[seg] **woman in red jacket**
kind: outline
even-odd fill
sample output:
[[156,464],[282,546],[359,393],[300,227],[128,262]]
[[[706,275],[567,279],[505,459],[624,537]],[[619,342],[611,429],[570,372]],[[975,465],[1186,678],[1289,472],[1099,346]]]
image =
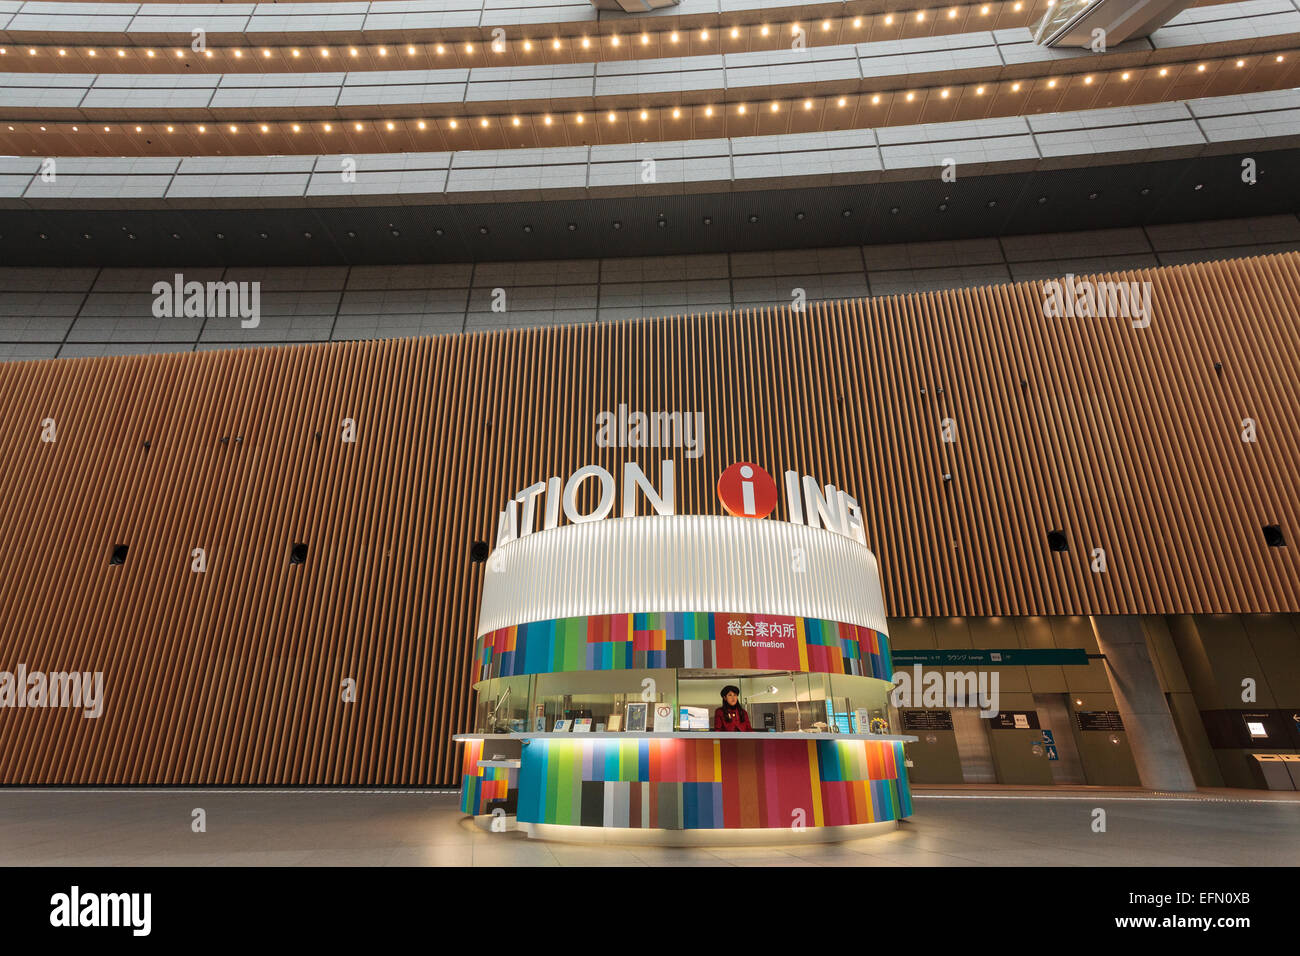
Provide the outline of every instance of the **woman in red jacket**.
[[739,703],[739,688],[734,685],[727,685],[722,689],[721,694],[723,704],[715,711],[714,724],[714,731],[739,732],[751,732],[753,729],[750,724],[747,712]]

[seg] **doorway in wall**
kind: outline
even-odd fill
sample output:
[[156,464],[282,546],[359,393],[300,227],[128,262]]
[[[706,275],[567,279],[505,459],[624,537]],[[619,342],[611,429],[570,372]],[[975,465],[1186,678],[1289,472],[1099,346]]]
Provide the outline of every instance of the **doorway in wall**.
[[960,758],[963,783],[997,783],[997,777],[992,757],[992,753],[984,721],[979,715],[979,708],[968,707],[964,708],[952,708],[953,725],[958,753]]

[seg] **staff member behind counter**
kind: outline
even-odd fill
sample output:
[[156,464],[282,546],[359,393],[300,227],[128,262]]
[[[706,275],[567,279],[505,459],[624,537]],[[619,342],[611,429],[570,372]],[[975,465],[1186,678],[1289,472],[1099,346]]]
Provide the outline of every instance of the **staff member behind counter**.
[[753,731],[747,712],[739,703],[739,688],[734,685],[726,685],[721,691],[722,705],[715,711],[714,724],[714,731],[739,732],[749,732]]

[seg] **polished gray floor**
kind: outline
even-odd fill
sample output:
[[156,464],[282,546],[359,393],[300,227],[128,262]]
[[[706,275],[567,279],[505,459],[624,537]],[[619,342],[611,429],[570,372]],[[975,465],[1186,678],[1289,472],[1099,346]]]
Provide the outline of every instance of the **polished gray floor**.
[[[0,790],[0,863],[7,865],[347,865],[554,866],[558,865],[1037,866],[1240,866],[1300,864],[1300,795],[1207,790],[1193,797],[1159,797],[1135,791],[925,790],[917,794],[914,817],[892,834],[840,844],[742,848],[591,847],[530,841],[519,832],[491,833],[478,829],[460,813],[455,793],[425,791],[33,790]],[[191,824],[196,807],[206,811],[206,833],[194,833]],[[1106,832],[1093,832],[1094,809],[1106,810]]]

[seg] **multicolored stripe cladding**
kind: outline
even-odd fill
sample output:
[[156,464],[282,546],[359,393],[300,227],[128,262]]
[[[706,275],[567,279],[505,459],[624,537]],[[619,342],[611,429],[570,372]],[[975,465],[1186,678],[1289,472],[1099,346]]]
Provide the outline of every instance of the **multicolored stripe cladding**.
[[768,669],[857,675],[889,680],[892,672],[887,634],[862,626],[811,618],[729,613],[660,612],[603,615],[542,621],[492,631],[476,639],[472,681],[529,674],[572,671],[659,668],[701,668]]
[[617,739],[536,739],[526,746],[519,780],[518,821],[526,823],[624,828],[690,829],[776,828],[850,825],[895,820],[912,814],[911,798],[905,775],[898,772],[903,760],[901,743],[890,741],[774,740],[767,736],[760,740],[657,738]]
[[508,815],[516,812],[517,784],[519,770],[507,767],[479,767],[485,741],[477,740],[464,743],[462,761],[461,809],[465,814],[477,815],[491,813],[493,808],[490,804],[499,804]]

